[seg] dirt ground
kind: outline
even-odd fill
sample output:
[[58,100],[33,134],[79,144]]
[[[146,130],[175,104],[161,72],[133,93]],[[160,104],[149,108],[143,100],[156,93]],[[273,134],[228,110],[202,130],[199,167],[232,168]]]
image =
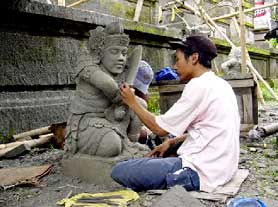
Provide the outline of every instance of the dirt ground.
[[[20,186],[5,190],[0,190],[0,206],[41,207],[46,207],[57,206],[56,202],[64,198],[69,195],[73,195],[79,193],[88,192],[92,193],[113,191],[121,188],[118,184],[114,183],[109,187],[90,184],[85,183],[80,180],[62,176],[60,162],[62,158],[63,154],[62,150],[42,148],[33,150],[29,153],[16,159],[4,160],[0,161],[0,168],[17,167],[36,166],[50,163],[53,164],[53,169],[49,174],[42,178],[42,183],[38,186]],[[241,138],[241,145],[240,168],[249,169],[250,173],[248,177],[242,185],[238,196],[253,197],[259,196],[269,207],[278,207],[278,150],[275,148],[276,144],[276,133],[263,140],[254,142],[245,138]],[[272,123],[276,123],[278,119],[278,103],[268,103],[267,105],[259,107],[259,125],[266,125]],[[137,207],[145,207],[152,206],[160,196],[150,196],[141,191],[139,201],[131,205]],[[206,201],[201,201],[205,206],[214,207],[219,207],[226,206],[225,203]]]

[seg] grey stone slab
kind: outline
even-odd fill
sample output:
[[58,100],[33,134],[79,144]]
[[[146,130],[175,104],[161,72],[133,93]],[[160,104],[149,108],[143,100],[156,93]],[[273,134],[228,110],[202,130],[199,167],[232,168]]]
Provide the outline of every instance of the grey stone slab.
[[204,206],[200,201],[193,197],[181,186],[174,186],[174,187],[170,189],[165,193],[164,193],[158,201],[153,207],[170,207],[168,206],[175,207],[185,207],[183,206],[190,207],[204,207]]

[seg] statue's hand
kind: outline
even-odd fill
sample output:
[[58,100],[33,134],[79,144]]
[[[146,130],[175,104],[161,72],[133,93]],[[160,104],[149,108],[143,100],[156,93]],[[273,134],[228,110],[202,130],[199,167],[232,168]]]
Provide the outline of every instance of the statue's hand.
[[114,111],[114,114],[115,120],[119,121],[123,120],[126,113],[126,108],[123,106],[118,106],[120,107],[116,107]]
[[122,101],[121,96],[119,92],[117,92],[116,96],[112,99],[112,103],[120,103]]

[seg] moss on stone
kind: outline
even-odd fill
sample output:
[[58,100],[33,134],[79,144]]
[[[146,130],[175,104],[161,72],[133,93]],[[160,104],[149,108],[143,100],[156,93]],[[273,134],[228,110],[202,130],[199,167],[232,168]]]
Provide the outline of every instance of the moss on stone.
[[227,47],[231,47],[229,43],[226,41],[219,39],[215,38],[211,38],[212,40],[215,44],[215,45],[220,46]]
[[124,7],[122,4],[123,3],[117,2],[109,2],[111,3],[107,4],[107,6],[112,15],[117,16],[119,16],[120,12],[126,9]]
[[245,2],[243,2],[243,7],[246,9],[248,9],[252,7],[252,4],[248,2],[243,1]]
[[132,19],[134,16],[135,12],[135,8],[129,7],[130,8],[126,8],[126,10],[125,15],[127,19]]
[[[249,52],[253,53],[257,55],[270,56],[270,51],[268,50],[255,47],[248,45],[247,44],[247,48],[248,52]],[[216,38],[212,38],[212,40],[217,46],[228,47],[230,48],[231,47],[229,43],[226,41],[219,39]],[[237,46],[239,46],[239,43],[236,43]]]
[[[135,5],[134,7],[132,6],[124,5],[123,3],[119,2],[112,2],[108,4],[106,4],[111,14],[115,16],[119,16],[126,19],[132,20],[135,14]],[[141,11],[140,19],[142,22],[151,23],[150,20],[150,15],[147,9],[143,7]]]
[[124,24],[124,28],[126,29],[135,31],[149,34],[161,36],[165,36],[175,38],[180,38],[182,37],[181,33],[178,32],[174,30],[165,29],[152,26],[150,25],[149,27],[146,23],[145,25],[141,23],[135,23],[130,21],[126,21],[122,24]]
[[270,51],[268,50],[263,49],[250,46],[247,46],[248,53],[249,52],[254,53],[258,55],[269,56],[270,56]]
[[250,28],[254,28],[254,25],[248,22],[245,22],[245,26]]
[[86,48],[87,46],[87,41],[85,40],[81,41],[80,42],[80,48]]

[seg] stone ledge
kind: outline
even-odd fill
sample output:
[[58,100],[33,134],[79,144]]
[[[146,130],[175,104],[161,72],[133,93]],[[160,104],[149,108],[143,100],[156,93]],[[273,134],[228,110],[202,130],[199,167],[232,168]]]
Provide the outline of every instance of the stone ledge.
[[169,28],[161,27],[145,23],[137,23],[132,21],[101,13],[94,11],[90,11],[78,9],[46,4],[30,0],[20,0],[11,2],[7,2],[2,3],[1,9],[6,9],[23,13],[32,14],[43,16],[50,17],[67,20],[72,22],[96,25],[101,25],[103,26],[116,21],[121,21],[123,24],[125,29],[131,32],[133,31],[151,35],[154,36],[158,36],[167,37],[171,39],[178,39],[182,37],[181,30]]

